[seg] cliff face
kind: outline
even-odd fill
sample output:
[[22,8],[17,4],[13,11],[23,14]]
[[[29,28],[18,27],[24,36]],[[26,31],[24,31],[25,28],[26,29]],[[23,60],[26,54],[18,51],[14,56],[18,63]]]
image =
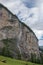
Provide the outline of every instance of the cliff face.
[[36,54],[36,57],[39,57],[39,52],[38,43],[38,39],[37,38],[31,29],[23,23],[19,21],[20,20],[7,9],[7,8],[0,4],[0,54],[3,50],[3,48],[7,47],[7,48],[11,53],[12,56],[16,58],[17,58],[18,54],[21,54],[21,58],[23,59],[27,59],[26,60],[30,58],[31,57],[31,53]]

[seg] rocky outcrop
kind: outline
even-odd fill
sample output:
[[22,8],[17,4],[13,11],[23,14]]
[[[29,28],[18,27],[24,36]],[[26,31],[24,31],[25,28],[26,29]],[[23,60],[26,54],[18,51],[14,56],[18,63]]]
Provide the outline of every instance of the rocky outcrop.
[[31,53],[35,54],[37,58],[38,56],[39,58],[40,53],[39,55],[38,41],[37,37],[36,36],[32,30],[26,25],[20,21],[17,17],[18,16],[13,15],[8,9],[1,4],[0,5],[0,48],[2,49],[1,53],[3,50],[3,48],[7,47],[5,48],[10,51],[11,55],[15,58],[19,57],[18,56],[18,54],[20,54],[22,59],[25,60],[26,59],[27,60],[31,58]]

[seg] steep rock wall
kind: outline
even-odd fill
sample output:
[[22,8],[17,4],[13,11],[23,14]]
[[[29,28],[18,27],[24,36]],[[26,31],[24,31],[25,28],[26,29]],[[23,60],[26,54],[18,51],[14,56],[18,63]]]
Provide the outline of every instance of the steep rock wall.
[[[17,58],[18,54],[21,54],[21,58],[25,60],[26,59],[27,60],[31,58],[31,53],[36,54],[36,57],[39,57],[40,53],[39,55],[38,41],[37,37],[36,36],[32,30],[30,28],[20,21],[19,20],[16,16],[12,14],[9,10],[2,6],[1,5],[0,15],[2,12],[2,15],[0,17],[0,49],[4,49],[2,48],[6,46],[7,43],[8,50],[12,53],[10,54],[15,58]],[[2,52],[2,51],[1,50],[1,52]]]

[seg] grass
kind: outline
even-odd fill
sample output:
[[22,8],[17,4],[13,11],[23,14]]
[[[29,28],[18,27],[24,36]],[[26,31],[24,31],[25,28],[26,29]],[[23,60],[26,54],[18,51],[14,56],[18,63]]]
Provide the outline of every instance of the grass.
[[[0,56],[0,65],[39,65],[41,64],[37,64],[29,62],[19,60],[13,59],[6,57]],[[1,62],[4,60],[6,60],[6,63]]]

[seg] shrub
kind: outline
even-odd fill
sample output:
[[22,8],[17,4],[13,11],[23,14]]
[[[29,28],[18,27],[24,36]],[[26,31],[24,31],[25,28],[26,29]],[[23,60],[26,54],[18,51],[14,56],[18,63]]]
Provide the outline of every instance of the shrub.
[[17,56],[20,61],[21,59],[21,54],[19,53],[18,52]]
[[8,39],[4,39],[2,40],[5,45],[5,47],[3,47],[2,52],[2,54],[3,56],[12,57],[11,54],[10,50],[9,49],[9,45],[10,39],[6,38]]
[[43,52],[41,53],[40,54],[41,60],[41,64],[43,64]]
[[36,55],[32,53],[31,54],[31,62],[36,63],[40,64],[38,63],[40,63],[40,59],[35,57],[37,56]]

